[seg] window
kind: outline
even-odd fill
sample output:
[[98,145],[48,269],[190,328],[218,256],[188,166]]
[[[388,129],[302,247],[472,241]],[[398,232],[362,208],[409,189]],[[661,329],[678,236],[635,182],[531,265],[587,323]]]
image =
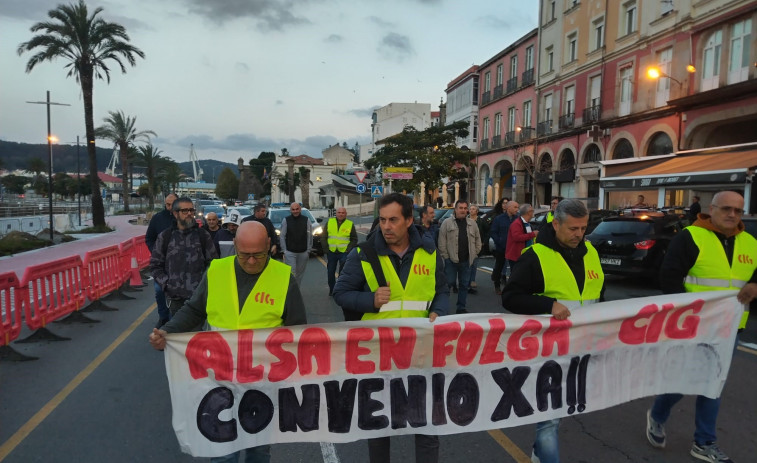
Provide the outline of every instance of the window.
[[722,43],[722,31],[718,30],[711,35],[703,51],[703,64],[701,90],[704,91],[717,88],[719,79],[721,49]]
[[508,117],[507,126],[508,124],[507,131],[509,132],[513,132],[515,131],[516,123],[516,110],[514,107],[510,107],[509,109],[508,107]]
[[497,67],[496,85],[500,87],[503,83],[503,64],[499,64]]
[[750,57],[750,49],[752,22],[750,18],[731,25],[730,30],[730,51],[728,63],[729,66],[727,83],[731,84],[747,80],[748,76]]
[[511,57],[510,62],[510,78],[512,78],[517,77],[518,73],[517,69],[518,67],[518,59],[517,55]]
[[523,116],[522,125],[526,127],[531,127],[532,111],[531,105],[531,101],[530,100],[523,102]]
[[630,66],[620,70],[620,102],[618,115],[622,116],[630,114],[631,110],[632,90],[632,76],[633,70]]
[[[670,90],[671,78],[661,77],[657,81],[656,86],[655,107],[665,106],[670,98]],[[672,69],[671,62],[672,64],[673,50],[671,46],[657,53],[657,65],[661,73],[668,75],[670,75]]]
[[498,136],[497,137],[501,135],[502,123],[502,114],[498,112],[495,116],[494,136]]
[[528,70],[533,69],[534,65],[533,51],[534,47],[530,46],[526,49],[525,54],[525,69]]
[[631,34],[636,31],[637,15],[637,9],[636,0],[634,0],[623,5],[623,9],[624,13],[623,15],[624,23],[622,29],[625,35]]
[[548,46],[550,47],[546,47],[545,67],[548,73],[549,72],[554,70],[554,64],[553,59],[554,55],[552,46]]
[[567,40],[567,63],[574,62],[577,58],[577,33],[573,33],[568,35]]
[[589,107],[599,107],[600,103],[601,87],[601,76],[595,76],[590,78],[590,94]]
[[555,20],[556,16],[556,2],[555,0],[551,0],[550,5],[550,13],[548,21]]
[[488,141],[490,129],[490,121],[488,117],[485,117],[483,123],[483,139]]
[[552,94],[547,94],[549,95],[545,95],[544,108],[544,121],[551,121],[552,119]]
[[484,91],[488,93],[491,89],[491,77],[490,72],[486,72],[485,77]]
[[575,110],[575,86],[571,85],[571,86],[565,88],[565,93],[564,114],[567,115],[574,114]]
[[598,19],[593,22],[594,34],[593,50],[601,49],[604,45],[604,17]]
[[673,0],[661,0],[661,16],[665,16],[673,11]]
[[613,159],[619,159],[634,158],[634,153],[633,148],[631,144],[627,139],[624,138],[619,140],[613,151]]

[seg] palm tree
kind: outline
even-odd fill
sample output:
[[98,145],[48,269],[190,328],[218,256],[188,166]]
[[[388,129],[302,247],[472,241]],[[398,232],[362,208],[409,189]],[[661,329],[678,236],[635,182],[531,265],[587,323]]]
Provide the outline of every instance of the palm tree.
[[169,187],[164,190],[165,193],[169,191],[175,193],[179,183],[185,180],[187,176],[184,173],[178,163],[169,159],[166,163],[163,170],[162,181]]
[[150,211],[154,209],[154,205],[155,187],[160,171],[168,158],[161,156],[162,151],[156,148],[151,144],[146,144],[148,145],[138,147],[136,154],[136,162],[146,168],[145,174],[147,178],[148,185],[149,207]]
[[[79,0],[78,4],[60,5],[47,13],[51,21],[35,23],[30,29],[33,33],[41,32],[30,40],[19,45],[17,51],[19,55],[40,48],[27,62],[26,69],[27,74],[40,63],[61,58],[67,61],[68,77],[73,75],[81,87],[83,97],[86,135],[92,191],[99,191],[99,181],[96,157],[93,105],[93,87],[95,78],[110,81],[110,69],[106,63],[111,60],[116,62],[123,73],[127,72],[124,61],[132,66],[136,64],[136,56],[144,58],[144,53],[129,43],[129,37],[124,27],[119,24],[107,22],[98,16],[104,9],[97,7],[90,16],[85,0]],[[99,194],[91,194],[93,226],[106,226],[102,198]]]
[[135,126],[136,122],[136,117],[126,116],[123,111],[109,111],[108,116],[103,119],[105,124],[95,129],[95,137],[100,138],[107,139],[114,142],[119,147],[122,170],[122,186],[124,201],[124,211],[129,213],[130,207],[129,201],[131,191],[129,183],[129,156],[130,150],[135,142],[139,140],[143,140],[149,143],[149,136],[156,136],[156,133],[150,130],[138,131]]

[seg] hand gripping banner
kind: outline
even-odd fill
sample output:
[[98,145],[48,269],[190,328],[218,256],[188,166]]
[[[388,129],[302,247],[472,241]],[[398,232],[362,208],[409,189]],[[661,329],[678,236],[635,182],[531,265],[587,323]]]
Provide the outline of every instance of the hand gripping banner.
[[348,442],[366,438],[404,434],[449,434],[510,427],[604,409],[642,397],[671,392],[718,397],[727,377],[742,309],[733,290],[631,299],[597,304],[575,310],[569,320],[559,321],[551,317],[490,314],[441,317],[431,324],[427,319],[395,319],[298,326],[272,329],[169,334],[165,357],[173,410],[173,425],[183,452],[199,457],[220,456],[253,446],[286,442]]

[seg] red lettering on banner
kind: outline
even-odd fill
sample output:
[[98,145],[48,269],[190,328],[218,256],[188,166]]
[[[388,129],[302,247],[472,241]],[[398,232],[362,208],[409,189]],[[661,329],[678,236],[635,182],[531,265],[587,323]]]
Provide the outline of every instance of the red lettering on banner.
[[549,322],[549,327],[544,331],[543,338],[542,356],[547,357],[552,354],[553,344],[557,344],[557,351],[558,355],[566,355],[569,353],[570,345],[570,335],[569,328],[573,325],[571,321],[567,319],[563,320],[558,320],[554,317],[550,317]]
[[219,381],[231,381],[233,377],[233,371],[234,367],[231,349],[226,341],[220,333],[210,331],[197,333],[189,341],[185,353],[189,368],[192,378],[197,379],[208,377],[208,370],[213,370],[215,375],[215,379]]
[[261,365],[253,366],[253,330],[238,330],[238,337],[237,374],[237,380],[241,383],[248,383],[260,381],[263,377],[265,368]]
[[479,325],[472,322],[466,321],[462,332],[457,342],[456,355],[456,359],[459,366],[466,366],[472,363],[476,356],[483,341],[484,329]]
[[380,360],[379,369],[382,371],[387,371],[392,369],[392,361],[397,369],[408,369],[411,363],[417,336],[415,329],[408,327],[399,327],[399,338],[395,343],[393,329],[388,327],[378,327],[380,351]]
[[538,321],[533,319],[528,319],[509,338],[507,344],[507,351],[510,358],[517,361],[529,360],[537,357],[539,353],[539,341],[533,337],[524,337],[528,334],[534,335],[538,334],[543,325]]
[[294,339],[293,332],[289,329],[282,328],[271,332],[266,341],[266,347],[271,354],[279,358],[279,361],[271,364],[268,376],[269,381],[276,382],[287,379],[297,369],[297,359],[294,354],[284,349],[281,344],[288,343],[292,343]]
[[314,358],[317,363],[317,375],[328,375],[331,371],[331,341],[327,331],[325,329],[316,327],[307,328],[302,332],[298,342],[298,353],[299,373],[303,376],[312,373],[312,359]]
[[619,330],[618,337],[620,341],[626,344],[635,345],[641,344],[645,342],[647,329],[647,325],[637,326],[637,321],[647,320],[657,313],[659,309],[656,304],[651,304],[641,308],[636,316],[627,319],[622,322]]
[[432,367],[442,367],[446,366],[446,357],[451,355],[455,348],[451,345],[449,343],[457,339],[461,331],[461,327],[459,322],[447,322],[449,323],[434,324],[434,333],[432,361]]
[[345,367],[347,372],[353,374],[365,374],[375,372],[375,363],[371,361],[360,360],[359,357],[365,355],[369,355],[371,352],[370,348],[359,346],[360,341],[368,341],[372,339],[374,335],[373,329],[369,328],[353,328],[348,331],[345,349]]
[[[633,345],[658,342],[663,329],[668,339],[690,339],[696,336],[701,318],[695,314],[700,312],[704,304],[704,300],[696,300],[690,304],[676,309],[674,304],[670,303],[664,304],[660,309],[655,303],[645,306],[633,317],[627,319],[622,322],[618,335],[619,340],[624,343]],[[647,323],[637,324],[641,321]],[[692,314],[686,313],[692,310]]]
[[505,321],[499,318],[492,318],[488,320],[490,327],[479,361],[481,365],[493,363],[500,363],[504,361],[505,356],[504,352],[497,350],[500,340],[500,339],[506,328]]
[[[696,336],[701,318],[697,315],[701,310],[705,301],[700,299],[693,302],[688,306],[683,307],[672,312],[665,327],[665,334],[672,339],[691,339]],[[693,311],[691,315],[683,315],[689,310]],[[679,319],[684,316],[682,323],[680,323],[681,327],[679,329]]]

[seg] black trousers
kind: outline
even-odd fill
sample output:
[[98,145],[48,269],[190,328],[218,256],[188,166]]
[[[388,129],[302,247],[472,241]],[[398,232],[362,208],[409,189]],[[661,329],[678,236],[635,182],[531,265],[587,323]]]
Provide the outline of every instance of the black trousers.
[[[439,437],[435,435],[429,435],[415,434],[415,459],[416,463],[438,463],[439,459]],[[390,463],[390,437],[382,437],[380,438],[368,439],[369,455],[369,459],[370,463]]]
[[491,280],[496,284],[501,281],[506,283],[506,277],[503,273],[505,266],[506,261],[505,254],[504,250],[497,249],[493,252],[495,259],[495,264],[493,270],[491,274]]

